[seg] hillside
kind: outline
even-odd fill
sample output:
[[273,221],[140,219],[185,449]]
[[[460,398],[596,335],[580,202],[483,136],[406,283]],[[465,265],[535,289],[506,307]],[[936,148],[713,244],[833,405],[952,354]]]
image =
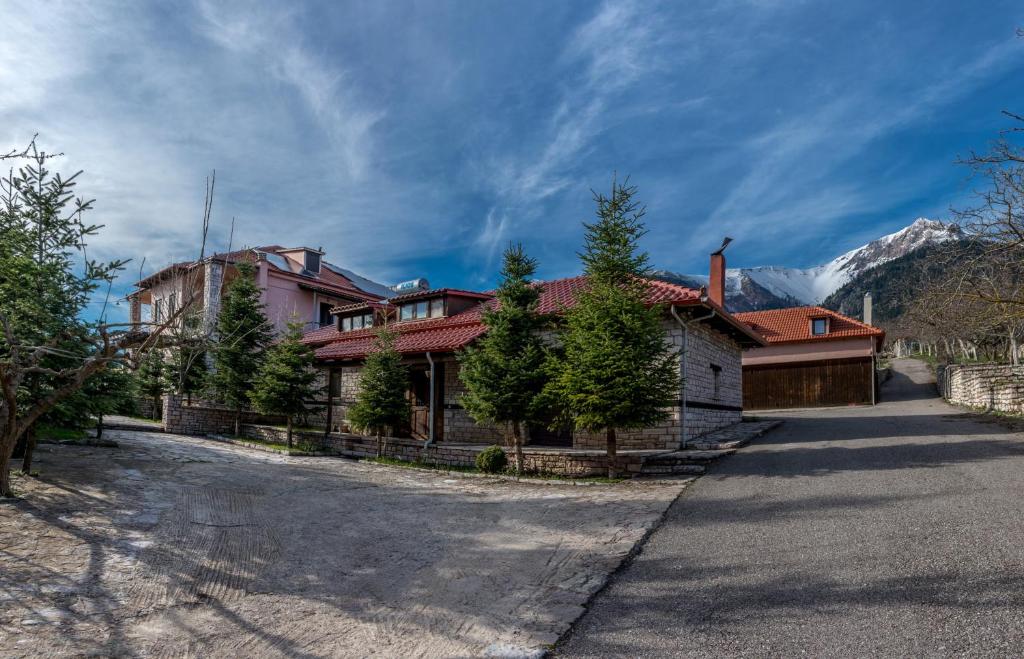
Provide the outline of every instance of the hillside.
[[821,305],[856,318],[861,318],[863,310],[863,295],[869,291],[872,295],[874,323],[889,323],[898,319],[907,309],[915,294],[943,275],[940,256],[948,247],[940,244],[922,246],[902,256],[878,265],[860,273],[826,298]]

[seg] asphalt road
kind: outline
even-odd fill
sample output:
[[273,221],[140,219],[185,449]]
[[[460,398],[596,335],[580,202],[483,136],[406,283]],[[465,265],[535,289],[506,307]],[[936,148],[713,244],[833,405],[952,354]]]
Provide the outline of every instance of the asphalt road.
[[683,656],[1021,656],[1024,647],[1024,435],[962,413],[937,399],[929,370],[921,361],[899,360],[879,406],[779,413],[785,425],[717,466],[682,495],[643,550],[597,598],[556,653],[564,657]]

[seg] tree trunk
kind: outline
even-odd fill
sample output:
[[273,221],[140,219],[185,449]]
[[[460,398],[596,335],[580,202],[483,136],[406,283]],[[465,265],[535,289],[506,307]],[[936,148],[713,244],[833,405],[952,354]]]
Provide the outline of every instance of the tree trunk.
[[97,415],[96,436],[96,440],[100,440],[102,436],[103,428],[103,414],[101,413]]
[[234,437],[240,437],[240,430],[241,410],[236,410],[234,422]]
[[616,478],[618,474],[617,463],[617,442],[616,433],[614,428],[607,428],[607,448],[608,478]]
[[159,420],[160,414],[159,410],[160,408],[160,397],[153,397],[152,414],[152,420]]
[[523,451],[523,441],[521,427],[518,422],[512,422],[512,440],[515,457],[515,470],[517,474],[522,474],[525,469],[525,459]]
[[32,464],[34,451],[36,444],[37,433],[35,424],[31,425],[25,433],[26,438],[25,451],[22,466],[22,474],[30,475]]
[[[13,497],[14,494],[11,488],[11,472],[10,467],[12,450],[15,443],[14,438],[7,436],[4,432],[0,432],[0,498],[9,497]],[[0,423],[0,431],[5,430]]]
[[293,432],[293,426],[292,415],[287,415],[287,446],[290,450],[292,448]]
[[377,454],[377,458],[381,458],[383,456],[382,443],[382,430],[378,427],[376,431]]

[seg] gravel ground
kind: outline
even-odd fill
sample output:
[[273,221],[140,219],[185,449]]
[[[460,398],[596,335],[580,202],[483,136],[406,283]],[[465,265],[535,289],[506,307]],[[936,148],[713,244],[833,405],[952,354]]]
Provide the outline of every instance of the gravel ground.
[[23,500],[0,504],[0,656],[477,656],[493,650],[534,649],[553,643],[583,611],[582,606],[659,518],[684,486],[685,482],[579,486],[498,481],[356,463],[341,459],[288,457],[173,435],[111,430],[105,436],[120,442],[120,449],[42,444],[37,459],[42,478],[17,480]]
[[921,361],[901,360],[884,391],[884,403],[873,407],[775,413],[788,420],[780,429],[717,466],[680,497],[638,557],[612,580],[556,652],[565,657],[680,656],[1022,656],[1024,647],[1024,435],[950,407],[936,397],[930,371]]

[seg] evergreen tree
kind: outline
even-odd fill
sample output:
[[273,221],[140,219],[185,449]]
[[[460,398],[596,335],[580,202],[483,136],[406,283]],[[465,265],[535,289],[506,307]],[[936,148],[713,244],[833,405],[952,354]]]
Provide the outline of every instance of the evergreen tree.
[[486,334],[459,355],[460,377],[466,389],[460,404],[477,423],[503,424],[506,428],[506,443],[514,448],[516,472],[521,472],[524,467],[522,425],[539,420],[541,413],[540,396],[547,379],[544,348],[538,333],[545,321],[536,313],[541,289],[529,281],[536,269],[536,261],[525,254],[521,245],[509,246],[505,251],[501,283],[496,292],[498,307],[484,311],[483,321],[487,328]]
[[241,412],[249,403],[248,393],[252,388],[265,356],[266,349],[272,339],[272,328],[265,316],[263,304],[260,300],[260,291],[254,281],[254,269],[250,263],[237,263],[238,275],[231,283],[223,300],[216,324],[214,358],[214,372],[210,379],[213,390],[220,399],[235,409],[235,435],[239,433]]
[[316,395],[315,381],[318,375],[314,367],[314,352],[309,345],[302,343],[302,324],[296,321],[288,323],[288,331],[282,339],[271,346],[256,378],[249,396],[255,408],[262,413],[285,415],[287,420],[287,446],[292,447],[293,423],[294,416],[305,412],[305,402]]
[[189,313],[181,318],[181,323],[170,330],[170,351],[166,366],[167,385],[169,390],[177,394],[185,395],[190,404],[194,394],[198,394],[204,390],[208,375],[206,363],[208,343],[202,328],[202,317],[197,313]]
[[409,418],[410,410],[409,402],[406,396],[408,387],[408,372],[401,360],[401,354],[395,349],[396,335],[384,325],[377,330],[374,351],[367,356],[360,375],[356,403],[349,409],[348,418],[355,427],[376,433],[378,458],[383,454],[382,437],[386,427],[394,428]]
[[664,309],[646,303],[648,264],[647,254],[638,250],[638,242],[645,232],[642,220],[645,210],[634,200],[635,186],[613,182],[610,197],[595,193],[598,220],[592,224],[584,224],[586,230],[585,247],[581,257],[588,280],[588,288],[579,294],[576,305],[568,310],[560,334],[563,352],[552,364],[553,377],[547,393],[561,404],[561,416],[579,430],[606,433],[609,476],[617,474],[617,430],[646,428],[664,420],[680,389],[677,355],[666,343],[661,322]]
[[135,382],[138,392],[152,401],[153,410],[151,415],[154,420],[158,419],[162,403],[161,398],[167,391],[167,387],[164,356],[161,350],[155,348],[144,355],[135,374]]
[[132,383],[131,375],[125,367],[118,363],[112,363],[89,378],[80,392],[85,401],[85,408],[91,416],[96,417],[96,439],[102,439],[104,415],[121,412],[131,407]]

